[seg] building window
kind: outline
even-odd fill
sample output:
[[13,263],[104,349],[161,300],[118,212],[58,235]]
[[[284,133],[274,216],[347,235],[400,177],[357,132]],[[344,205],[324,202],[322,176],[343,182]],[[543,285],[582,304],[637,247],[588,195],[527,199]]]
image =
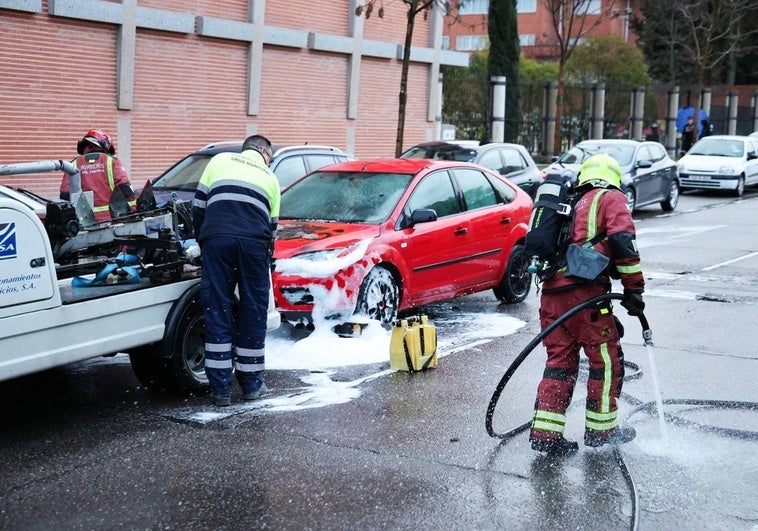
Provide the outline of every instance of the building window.
[[489,0],[465,0],[459,8],[459,15],[480,14],[488,14],[489,4]]
[[519,35],[520,46],[523,47],[535,46],[536,42],[536,36],[533,34],[527,34],[523,35]]
[[456,38],[456,50],[461,51],[472,51],[481,50],[487,48],[488,40],[486,36],[480,35],[461,35]]
[[442,38],[441,45],[441,49],[445,50],[449,50],[450,48],[450,37],[448,36],[443,36]]
[[597,15],[601,13],[601,8],[602,0],[580,0],[577,6],[576,12],[581,15]]
[[517,0],[517,13],[536,13],[537,7],[537,0]]

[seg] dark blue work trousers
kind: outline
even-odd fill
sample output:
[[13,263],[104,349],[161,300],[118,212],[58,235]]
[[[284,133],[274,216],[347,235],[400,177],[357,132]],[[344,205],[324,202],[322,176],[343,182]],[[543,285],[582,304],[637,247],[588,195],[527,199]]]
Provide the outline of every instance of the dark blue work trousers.
[[[205,368],[212,394],[229,395],[233,374],[235,374],[244,394],[256,392],[264,382],[265,340],[267,328],[267,316],[270,281],[269,269],[270,261],[266,242],[232,237],[216,236],[202,243],[202,257],[201,295],[204,308],[205,330]],[[235,288],[239,293],[239,305],[238,320],[234,321],[235,307]]]

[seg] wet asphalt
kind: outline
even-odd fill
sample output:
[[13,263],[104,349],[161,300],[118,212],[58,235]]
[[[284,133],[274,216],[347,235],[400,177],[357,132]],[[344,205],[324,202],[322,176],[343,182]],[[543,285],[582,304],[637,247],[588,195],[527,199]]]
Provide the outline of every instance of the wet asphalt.
[[[638,430],[637,439],[617,449],[580,447],[578,454],[562,459],[549,458],[530,450],[525,432],[501,441],[485,431],[485,412],[499,379],[538,331],[536,292],[518,306],[499,306],[490,291],[425,308],[447,346],[436,369],[417,374],[389,371],[388,363],[340,368],[328,377],[357,391],[351,401],[291,411],[253,405],[237,406],[220,416],[205,397],[177,397],[155,394],[141,387],[125,361],[110,358],[0,383],[0,529],[442,529],[755,529],[758,524],[758,405],[756,330],[758,309],[758,192],[752,191],[742,199],[699,194],[684,194],[675,213],[666,217],[654,206],[635,214],[644,269],[648,279],[646,315],[653,331],[653,347],[644,346],[638,322],[618,310],[627,332],[622,342],[627,361],[639,367],[639,375],[624,382],[620,419]],[[529,421],[545,355],[541,345],[532,352],[507,385],[495,409],[492,426],[498,434]],[[477,315],[504,314],[527,322],[510,336],[476,339]],[[269,371],[267,379],[273,398],[298,394],[305,376],[297,371]],[[586,370],[582,370],[568,415],[567,437],[582,440]],[[657,413],[651,354],[666,416],[663,424]],[[463,318],[445,325],[450,314]]]

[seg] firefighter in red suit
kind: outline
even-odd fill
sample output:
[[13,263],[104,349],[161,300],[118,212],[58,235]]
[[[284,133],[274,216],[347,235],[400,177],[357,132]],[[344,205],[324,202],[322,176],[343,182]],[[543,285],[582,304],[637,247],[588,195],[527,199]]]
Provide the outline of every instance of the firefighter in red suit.
[[[595,307],[587,308],[568,319],[542,340],[547,352],[547,362],[538,390],[530,438],[532,449],[554,455],[568,455],[578,450],[578,444],[563,437],[566,420],[566,412],[571,400],[578,372],[580,347],[584,350],[589,362],[585,416],[584,444],[592,447],[629,442],[637,435],[632,427],[619,427],[617,402],[620,395],[624,375],[623,354],[620,344],[621,326],[613,314],[610,300]],[[625,195],[621,190],[621,169],[613,158],[602,153],[589,158],[582,164],[578,177],[573,219],[568,235],[568,242],[580,245],[590,241],[597,242],[594,248],[609,258],[609,264],[593,282],[567,276],[565,266],[543,282],[540,313],[541,326],[543,330],[565,313],[584,301],[611,291],[611,277],[620,279],[624,289],[624,298],[621,303],[631,315],[641,315],[644,309],[643,299],[644,283],[636,241],[635,228]]]
[[[95,220],[104,221],[110,219],[109,205],[114,190],[118,187],[131,206],[134,206],[135,196],[126,171],[122,164],[115,155],[115,148],[109,135],[101,130],[92,129],[87,132],[77,145],[78,157],[71,161],[80,171],[82,191],[93,191]],[[64,200],[70,200],[70,183],[68,175],[63,177],[60,189],[60,198]]]

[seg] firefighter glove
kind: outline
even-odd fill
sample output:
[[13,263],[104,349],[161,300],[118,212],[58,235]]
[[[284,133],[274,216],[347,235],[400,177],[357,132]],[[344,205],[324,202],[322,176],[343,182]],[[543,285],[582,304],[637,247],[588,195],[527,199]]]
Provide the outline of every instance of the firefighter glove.
[[645,306],[641,293],[631,292],[625,292],[621,304],[627,311],[630,316],[642,316]]

